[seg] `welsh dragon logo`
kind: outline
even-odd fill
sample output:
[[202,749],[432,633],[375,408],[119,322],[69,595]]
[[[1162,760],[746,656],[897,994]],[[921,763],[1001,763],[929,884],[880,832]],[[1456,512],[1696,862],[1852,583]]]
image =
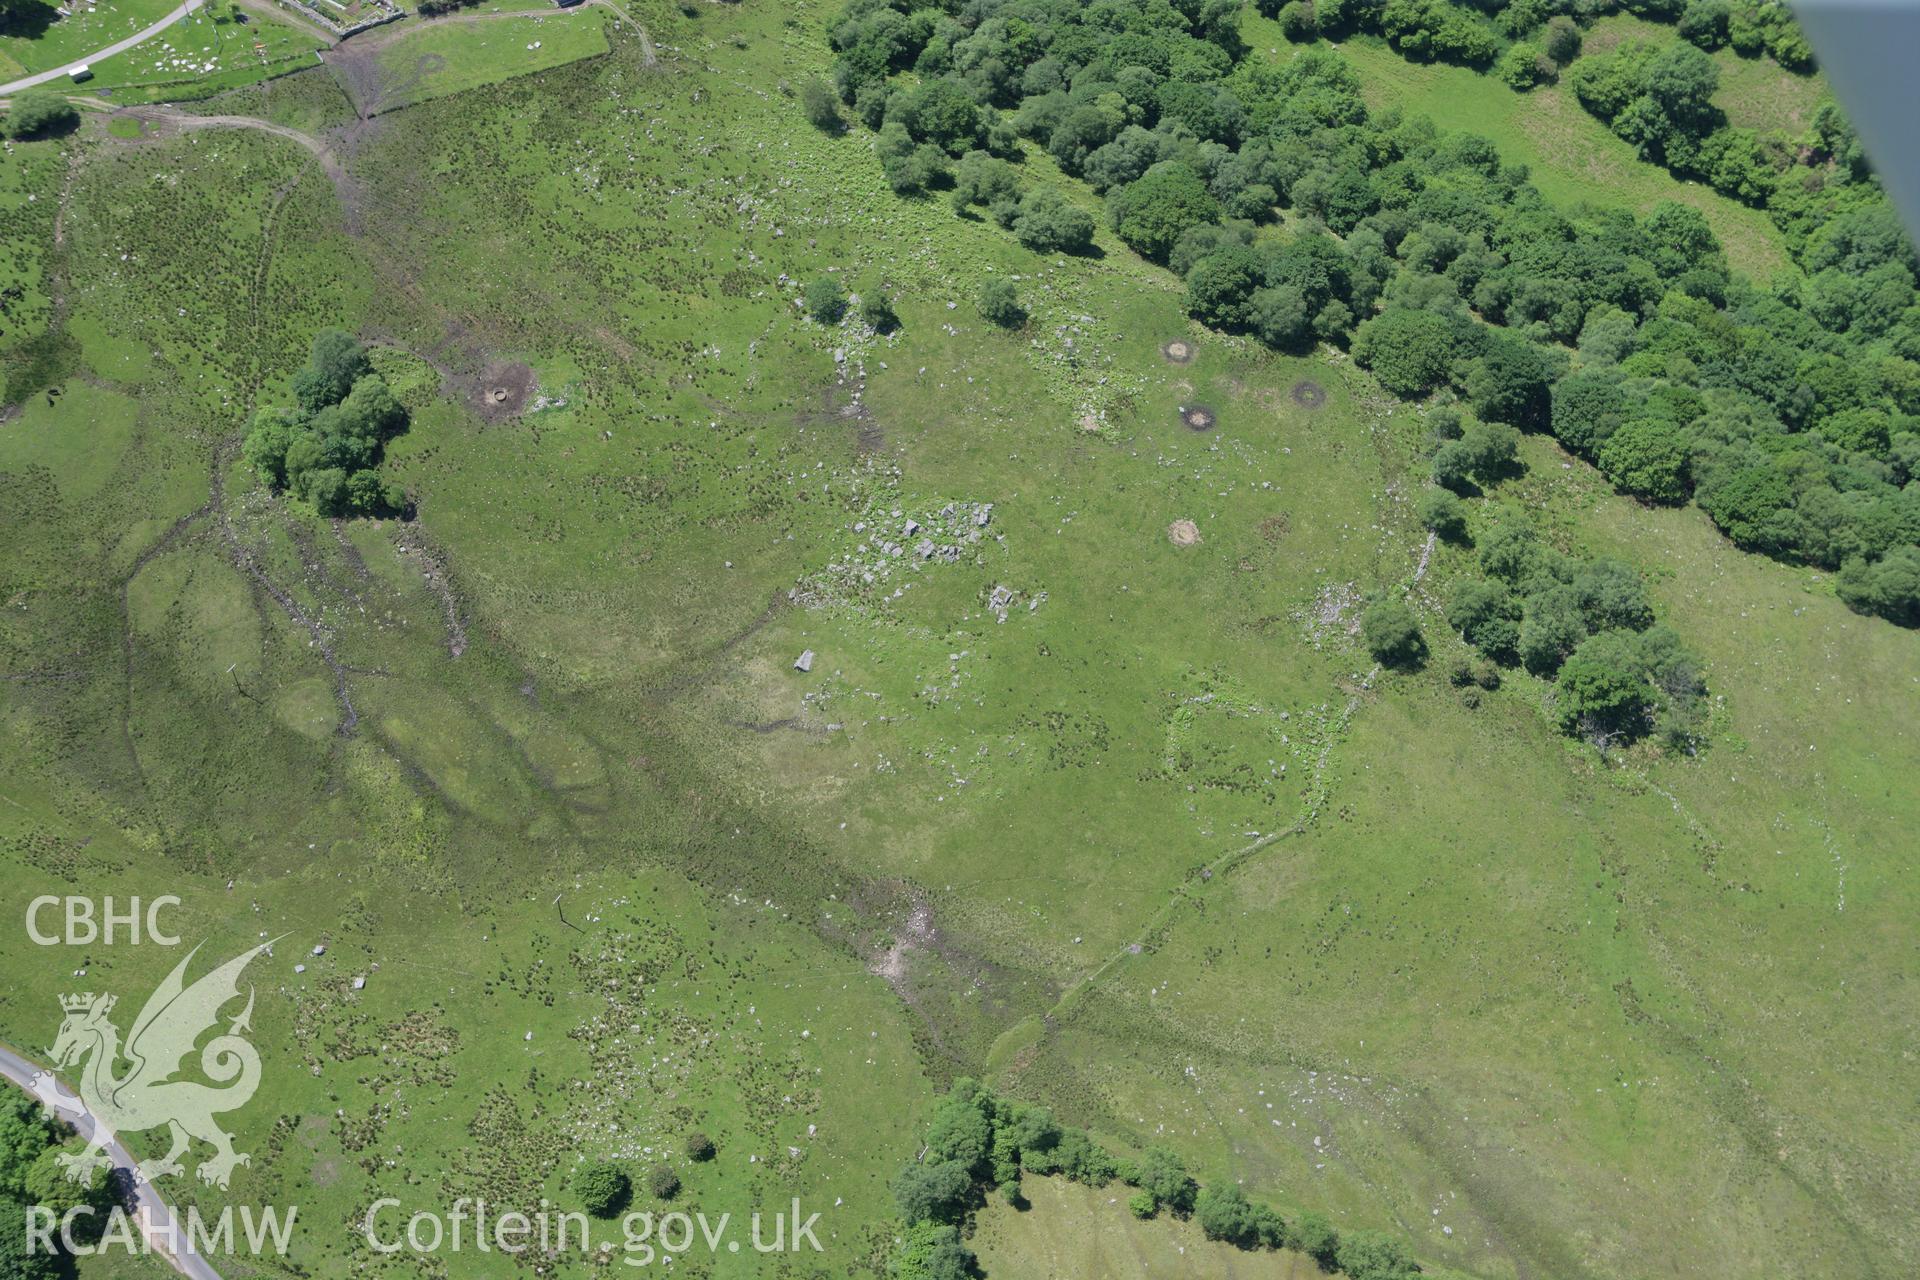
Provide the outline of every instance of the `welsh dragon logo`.
[[79,1079],[80,1101],[95,1122],[90,1142],[84,1150],[59,1156],[70,1178],[84,1182],[113,1159],[103,1152],[118,1132],[135,1132],[168,1126],[171,1146],[163,1157],[138,1163],[134,1176],[143,1183],[183,1171],[179,1161],[194,1138],[214,1148],[214,1153],[198,1164],[199,1180],[225,1190],[234,1168],[250,1162],[250,1156],[234,1151],[231,1137],[213,1117],[245,1105],[261,1080],[259,1053],[242,1035],[249,1030],[255,993],[248,987],[246,1007],[199,1051],[200,1072],[215,1084],[176,1078],[204,1032],[217,1026],[222,1008],[240,996],[239,979],[247,964],[271,946],[271,942],[254,947],[187,986],[184,975],[199,946],[195,947],[148,998],[122,1042],[120,1030],[110,1018],[117,997],[87,993],[61,997],[65,1018],[49,1055],[57,1069],[86,1060]]

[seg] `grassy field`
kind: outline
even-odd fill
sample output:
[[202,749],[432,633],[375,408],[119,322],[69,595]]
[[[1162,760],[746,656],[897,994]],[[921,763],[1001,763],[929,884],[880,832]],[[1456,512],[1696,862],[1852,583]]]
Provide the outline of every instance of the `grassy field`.
[[210,87],[234,87],[260,77],[312,62],[314,51],[323,46],[318,36],[290,21],[267,18],[249,11],[245,22],[218,20],[203,11],[190,16],[139,46],[94,65],[94,78],[83,86],[89,92],[108,90],[113,101],[158,100],[187,93],[204,92]]
[[63,17],[52,4],[32,3],[21,6],[0,31],[0,80],[8,80],[65,64],[126,37],[161,19],[177,5],[177,0],[110,0],[106,3],[76,6],[76,11]]
[[1785,70],[1768,58],[1744,58],[1729,49],[1716,52],[1713,58],[1720,71],[1720,88],[1713,99],[1734,125],[1796,138],[1808,131],[1818,107],[1833,95],[1820,73],[1798,74]]
[[404,32],[379,46],[376,57],[379,86],[373,105],[379,111],[393,110],[604,54],[609,49],[600,7],[506,19],[462,19]]
[[1124,1280],[1205,1276],[1229,1280],[1316,1280],[1325,1274],[1310,1257],[1283,1251],[1250,1255],[1206,1239],[1193,1224],[1161,1219],[1141,1223],[1127,1212],[1124,1195],[1081,1187],[1059,1178],[1032,1179],[1029,1207],[1019,1212],[999,1204],[983,1219],[975,1244],[987,1275],[1021,1276],[1024,1280]]
[[[240,11],[239,18],[202,9],[131,49],[90,64],[93,76],[75,91],[96,94],[115,104],[167,101],[199,97],[248,84],[310,65],[323,42],[313,30],[266,9]],[[15,28],[23,34],[0,38],[0,76],[20,75],[71,62],[157,21],[173,7],[169,4],[140,2],[85,7],[44,27],[16,19]]]
[[[398,37],[378,55],[393,75],[446,56],[409,107],[360,122],[322,67],[206,104],[312,132],[342,165],[337,183],[297,144],[251,131],[19,145],[0,191],[20,342],[51,324],[58,358],[11,363],[0,475],[0,913],[41,892],[181,894],[181,933],[220,954],[287,932],[256,972],[266,1084],[243,1113],[234,1201],[304,1204],[296,1261],[312,1275],[418,1275],[432,1263],[372,1256],[349,1227],[374,1199],[560,1201],[576,1154],[674,1164],[692,1204],[718,1211],[817,1199],[834,1246],[819,1257],[680,1259],[680,1274],[876,1275],[894,1222],[883,1182],[916,1149],[929,1098],[955,1073],[980,1074],[1126,1151],[1160,1142],[1281,1209],[1404,1234],[1428,1264],[1482,1277],[1899,1276],[1917,1260],[1912,853],[1911,635],[1848,613],[1814,575],[1732,551],[1697,512],[1647,512],[1539,440],[1477,522],[1527,513],[1564,547],[1622,554],[1647,569],[1721,699],[1703,756],[1601,758],[1550,733],[1524,675],[1469,708],[1442,674],[1458,650],[1439,614],[1470,549],[1427,546],[1412,514],[1426,426],[1331,350],[1293,359],[1194,327],[1173,278],[1102,238],[1088,259],[1033,255],[992,225],[891,195],[866,139],[804,129],[789,88],[825,63],[822,4],[643,10],[661,63],[590,15],[458,23]],[[415,521],[315,521],[263,492],[234,456],[252,408],[282,403],[311,333],[333,323],[362,334],[414,416],[387,456],[419,507]],[[976,1243],[991,1275],[1306,1275],[1300,1259],[1212,1250],[1188,1224],[1135,1223],[1101,1193],[1030,1179],[1031,1210],[988,1207]],[[1406,94],[1515,150],[1554,198],[1653,202],[1668,178],[1612,156],[1578,105],[1506,89],[1349,45],[1374,94]],[[0,1036],[44,1046],[76,976],[132,1005],[177,959],[164,947],[45,952],[5,929]],[[1351,630],[1359,597],[1406,588],[1436,650],[1424,673],[1378,674]],[[900,332],[819,327],[793,306],[801,284],[824,273],[898,298]],[[1779,260],[1763,218],[1688,187],[1750,270]],[[1032,320],[1016,334],[988,326],[971,301],[989,275],[1014,278]],[[607,51],[532,75],[521,60],[591,36]],[[710,1167],[676,1154],[693,1127],[720,1143]],[[960,550],[922,561],[908,519]],[[1178,414],[1198,402],[1219,420],[1198,434]]]

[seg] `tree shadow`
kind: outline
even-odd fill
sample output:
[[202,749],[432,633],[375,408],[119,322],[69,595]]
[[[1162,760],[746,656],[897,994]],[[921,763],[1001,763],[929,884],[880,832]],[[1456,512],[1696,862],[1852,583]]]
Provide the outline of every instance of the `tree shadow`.
[[13,7],[0,7],[0,37],[31,39],[40,38],[60,16],[58,10],[50,5],[33,0]]
[[15,141],[44,141],[68,137],[78,131],[81,121],[76,113],[63,116],[41,127],[14,135]]

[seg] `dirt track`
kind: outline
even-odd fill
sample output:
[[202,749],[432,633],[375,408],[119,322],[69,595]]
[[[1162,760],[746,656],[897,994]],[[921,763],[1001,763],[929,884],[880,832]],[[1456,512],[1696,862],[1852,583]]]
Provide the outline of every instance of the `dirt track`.
[[161,106],[128,108],[119,113],[156,125],[159,130],[225,127],[252,129],[280,136],[296,143],[317,157],[330,177],[337,182],[343,179],[344,172],[332,150],[320,139],[290,127],[248,116],[230,115],[192,115]]

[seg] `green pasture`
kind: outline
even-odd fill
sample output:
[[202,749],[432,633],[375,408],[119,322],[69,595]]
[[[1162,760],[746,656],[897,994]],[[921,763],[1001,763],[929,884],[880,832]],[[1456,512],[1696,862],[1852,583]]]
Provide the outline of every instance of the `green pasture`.
[[203,8],[137,46],[93,65],[93,77],[80,87],[87,92],[106,92],[110,101],[119,103],[196,97],[309,65],[323,42],[309,27],[255,10],[234,10],[218,16]]
[[[1331,349],[1289,358],[1191,324],[1176,279],[1101,235],[1087,258],[1032,254],[994,225],[888,191],[867,136],[808,129],[790,92],[826,62],[824,4],[642,9],[660,61],[589,13],[437,24],[372,47],[386,86],[443,57],[364,128],[321,67],[209,101],[340,141],[340,185],[289,140],[242,130],[23,146],[1,176],[11,414],[0,430],[0,913],[40,893],[180,894],[182,932],[222,955],[285,932],[253,974],[266,1083],[234,1124],[252,1160],[229,1198],[303,1205],[296,1261],[311,1275],[420,1275],[421,1263],[372,1256],[349,1228],[375,1198],[565,1202],[578,1156],[674,1165],[685,1205],[738,1213],[802,1196],[834,1235],[830,1252],[752,1274],[881,1275],[895,1217],[884,1183],[917,1149],[928,1100],[955,1074],[975,1074],[1128,1152],[1158,1143],[1281,1210],[1404,1235],[1430,1270],[1483,1276],[1898,1275],[1913,1269],[1913,1026],[1911,634],[1845,611],[1815,574],[1736,552],[1694,511],[1647,511],[1538,438],[1473,523],[1527,516],[1563,549],[1622,555],[1645,570],[1719,699],[1701,756],[1597,755],[1545,727],[1539,682],[1518,674],[1471,706],[1449,682],[1444,604],[1474,552],[1427,541],[1414,516],[1428,425]],[[331,324],[359,333],[413,417],[384,464],[414,500],[413,520],[320,521],[265,491],[234,454],[254,409],[284,403],[312,333]],[[1784,261],[1766,218],[1640,165],[1559,89],[1529,95],[1354,43],[1369,93],[1494,137],[1557,200],[1699,203],[1749,271]],[[1030,1178],[1025,1210],[991,1203],[974,1242],[990,1275],[1306,1276],[1304,1259],[1215,1249],[1189,1223],[1136,1222],[1105,1192]],[[178,959],[168,948],[38,949],[7,927],[0,1037],[44,1046],[76,981],[137,1001]],[[1351,629],[1364,598],[1405,592],[1434,650],[1424,671],[1379,673]],[[826,274],[896,298],[898,333],[805,320],[793,300]],[[985,279],[1012,278],[1031,320],[1006,333],[973,306]],[[679,1274],[745,1275],[752,1259],[686,1257]],[[719,1143],[710,1166],[679,1154],[695,1127]],[[909,519],[958,551],[922,559]],[[514,1273],[489,1257],[447,1274]],[[1064,181],[1030,155],[1027,181]]]
[[542,71],[605,53],[609,49],[600,8],[594,7],[561,12],[548,11],[523,18],[458,19],[412,30],[379,47],[376,57],[382,82],[377,109],[392,110]]
[[1125,1188],[1088,1189],[1057,1178],[1031,1179],[1030,1206],[1018,1211],[999,1205],[984,1216],[974,1243],[987,1275],[1015,1275],[1040,1280],[1144,1280],[1151,1277],[1203,1276],[1220,1280],[1316,1280],[1325,1274],[1309,1256],[1287,1252],[1250,1255],[1205,1238],[1193,1224],[1162,1218],[1145,1223],[1135,1219],[1127,1212]]
[[62,16],[56,6],[38,1],[17,6],[0,29],[0,79],[9,80],[73,62],[155,23],[177,6],[177,0],[107,0],[103,3],[75,5],[74,12]]

